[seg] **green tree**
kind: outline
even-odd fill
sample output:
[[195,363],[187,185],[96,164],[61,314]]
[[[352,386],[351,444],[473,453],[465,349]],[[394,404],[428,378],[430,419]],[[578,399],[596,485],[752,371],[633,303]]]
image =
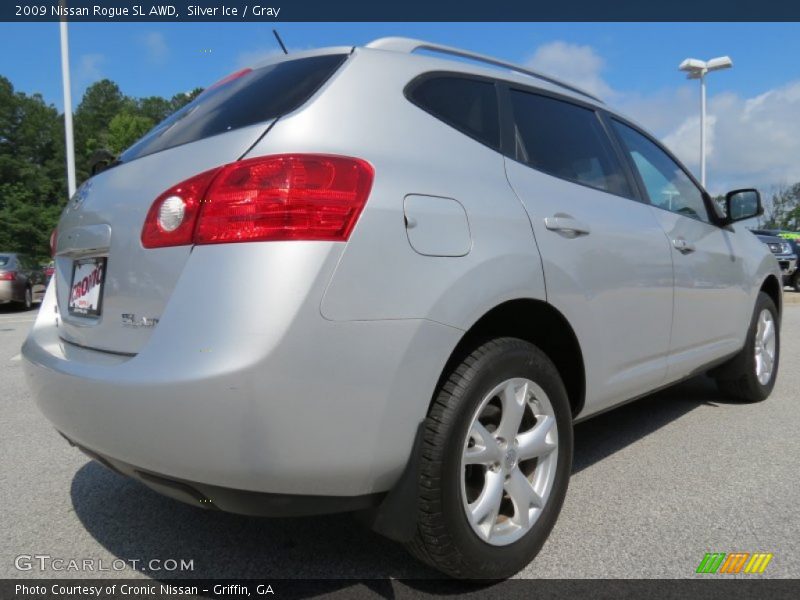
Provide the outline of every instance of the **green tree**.
[[96,150],[109,148],[108,127],[115,116],[126,109],[130,109],[133,113],[136,107],[134,102],[124,96],[117,84],[106,78],[93,84],[87,88],[74,114],[75,149],[77,180],[81,182],[90,176],[89,159]]
[[107,138],[108,144],[108,148],[113,154],[118,154],[130,146],[151,129],[154,125],[154,121],[149,118],[144,116],[131,114],[127,112],[121,112],[112,118],[109,124]]
[[49,235],[57,219],[65,196],[63,134],[58,113],[52,105],[47,105],[39,94],[29,95],[15,92],[9,80],[0,76],[0,249],[30,252],[42,258],[47,257]]

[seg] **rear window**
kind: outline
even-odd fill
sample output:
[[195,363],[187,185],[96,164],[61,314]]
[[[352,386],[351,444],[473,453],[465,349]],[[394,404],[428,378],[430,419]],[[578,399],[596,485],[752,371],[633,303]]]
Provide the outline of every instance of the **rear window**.
[[347,54],[330,54],[277,63],[253,70],[241,71],[209,87],[193,101],[160,123],[119,157],[120,162],[127,162],[146,155],[281,116],[301,106],[338,68],[346,60]]
[[10,257],[5,255],[0,255],[0,267],[4,266],[8,264],[10,260]]
[[457,129],[494,149],[498,149],[500,140],[497,95],[494,83],[480,80],[448,75],[427,78],[414,86],[408,94],[410,100],[434,116]]
[[514,151],[513,158],[534,168],[558,177],[622,196],[631,197],[631,192],[621,165],[599,120],[594,111],[562,100],[512,89],[511,100],[514,118]]

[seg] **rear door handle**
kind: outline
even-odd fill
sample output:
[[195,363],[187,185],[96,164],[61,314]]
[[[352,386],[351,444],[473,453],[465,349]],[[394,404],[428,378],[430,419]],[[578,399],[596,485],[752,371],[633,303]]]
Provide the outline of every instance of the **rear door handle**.
[[578,235],[588,235],[591,230],[588,225],[578,220],[571,217],[557,216],[545,217],[544,222],[545,226],[548,230],[567,233],[577,236]]
[[695,246],[682,237],[672,239],[672,244],[674,248],[683,254],[687,254],[691,253],[695,251]]

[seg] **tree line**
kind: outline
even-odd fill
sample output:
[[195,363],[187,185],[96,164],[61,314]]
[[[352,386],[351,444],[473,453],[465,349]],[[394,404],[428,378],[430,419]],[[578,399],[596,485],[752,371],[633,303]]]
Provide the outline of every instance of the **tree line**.
[[[51,104],[47,104],[41,95],[16,91],[8,79],[0,75],[0,251],[26,252],[44,261],[49,255],[49,237],[67,200],[66,159],[63,115]],[[116,156],[167,116],[192,100],[201,90],[177,94],[170,98],[155,96],[136,98],[125,96],[115,82],[105,79],[93,84],[87,89],[74,113],[74,134],[77,184],[89,177],[91,156],[98,150],[107,150]]]

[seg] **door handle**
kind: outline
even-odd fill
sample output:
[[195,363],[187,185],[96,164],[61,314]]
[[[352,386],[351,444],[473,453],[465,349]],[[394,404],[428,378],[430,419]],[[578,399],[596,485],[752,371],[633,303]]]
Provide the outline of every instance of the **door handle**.
[[545,226],[548,230],[567,233],[575,236],[582,235],[588,235],[591,230],[588,225],[578,220],[571,217],[557,216],[545,217],[544,222]]
[[674,248],[683,254],[687,254],[691,253],[695,251],[695,246],[682,237],[672,239],[672,244]]

